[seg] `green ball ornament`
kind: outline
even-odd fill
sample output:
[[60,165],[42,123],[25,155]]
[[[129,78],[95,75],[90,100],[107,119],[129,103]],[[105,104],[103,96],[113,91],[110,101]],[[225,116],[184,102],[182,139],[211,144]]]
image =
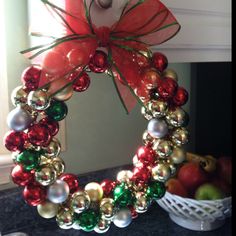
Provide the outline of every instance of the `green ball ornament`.
[[131,190],[129,190],[128,186],[124,183],[122,183],[115,188],[113,193],[114,197],[115,204],[119,206],[120,207],[125,207],[134,203],[134,197]]
[[78,217],[75,219],[75,223],[80,226],[80,228],[86,232],[90,232],[94,230],[94,229],[98,223],[100,218],[99,214],[93,210],[90,209],[76,216]]
[[25,150],[25,151],[19,154],[16,159],[16,162],[20,164],[24,167],[25,170],[30,171],[34,169],[38,169],[40,164],[40,156],[41,154],[42,153],[31,150]]
[[147,191],[146,193],[148,198],[156,200],[160,199],[164,196],[166,192],[166,188],[164,184],[165,183],[159,182],[153,182],[148,186]]
[[50,106],[46,111],[46,115],[47,113],[48,117],[56,121],[60,121],[64,119],[66,116],[68,112],[68,108],[65,102],[57,101],[52,101]]

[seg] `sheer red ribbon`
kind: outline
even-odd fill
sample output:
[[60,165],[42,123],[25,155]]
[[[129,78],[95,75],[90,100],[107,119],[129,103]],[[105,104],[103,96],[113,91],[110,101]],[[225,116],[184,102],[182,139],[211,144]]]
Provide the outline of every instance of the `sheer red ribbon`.
[[[135,98],[132,91],[140,86],[142,79],[138,63],[134,59],[134,55],[140,52],[148,52],[148,47],[161,44],[173,37],[179,31],[180,26],[175,18],[167,7],[158,0],[127,0],[127,4],[125,5],[118,21],[110,27],[97,27],[96,22],[92,22],[92,18],[90,9],[95,0],[88,1],[84,0],[65,0],[65,10],[48,1],[42,0],[62,21],[66,28],[66,33],[64,38],[55,40],[56,43],[51,45],[50,49],[56,50],[66,54],[75,49],[83,51],[83,59],[80,63],[81,70],[87,66],[91,57],[99,47],[107,48],[111,72],[114,77],[115,83],[128,111],[132,109],[136,102]],[[70,66],[59,78],[56,76],[49,77],[45,76],[50,70],[45,69],[40,82],[40,86],[50,83],[50,93],[52,94],[64,87],[69,83],[66,74],[70,73],[74,68]]]

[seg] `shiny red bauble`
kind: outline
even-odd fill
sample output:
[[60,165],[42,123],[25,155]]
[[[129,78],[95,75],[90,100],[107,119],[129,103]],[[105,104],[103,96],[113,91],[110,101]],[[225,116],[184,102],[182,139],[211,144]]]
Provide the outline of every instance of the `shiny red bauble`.
[[139,97],[142,102],[147,103],[150,99],[151,95],[150,97],[150,90],[148,89],[147,88],[145,84],[143,83],[141,83],[139,87],[135,90],[136,95]]
[[108,68],[108,61],[107,54],[104,52],[100,50],[97,50],[93,56],[92,56],[90,61],[89,64],[89,68],[92,72],[99,73],[104,73]]
[[28,204],[32,206],[36,206],[45,202],[46,200],[46,189],[39,184],[33,183],[35,184],[30,184],[25,187],[23,191],[23,195],[24,199],[27,203]]
[[178,88],[178,85],[176,81],[170,78],[163,78],[160,83],[157,89],[158,94],[162,99],[166,100],[170,99],[174,97]]
[[[82,92],[86,91],[89,88],[90,84],[90,79],[89,75],[85,72],[84,72],[78,77],[76,77],[76,74],[78,74],[78,71],[77,73],[73,73],[70,77],[72,78],[70,78],[73,82],[74,80],[73,86],[74,91],[78,92]],[[73,78],[74,76],[74,79]]]
[[27,133],[29,142],[34,145],[39,146],[47,146],[50,142],[52,138],[51,133],[50,135],[50,130],[45,126],[41,124],[35,124],[29,128]]
[[29,184],[34,182],[34,173],[32,171],[28,172],[30,171],[25,171],[23,167],[20,165],[16,165],[12,170],[11,174],[12,180],[14,183],[20,186],[25,186]]
[[55,136],[59,131],[59,124],[58,122],[47,117],[39,121],[39,125],[46,127],[48,129],[51,136]]
[[131,179],[136,185],[140,187],[144,187],[148,182],[151,177],[150,169],[144,166],[142,167],[137,167],[133,169],[133,175]]
[[71,195],[72,194],[77,191],[79,190],[79,183],[78,178],[77,176],[73,174],[66,173],[60,176],[60,180],[61,180],[65,181],[68,185],[70,190]]
[[104,194],[106,197],[110,195],[113,191],[116,185],[116,182],[111,180],[105,179],[107,180],[105,180],[102,182],[100,184],[103,190]]
[[141,54],[137,53],[135,53],[133,58],[136,63],[138,64],[141,69],[147,68],[150,64],[150,62],[149,58]]
[[159,72],[163,72],[167,67],[168,65],[168,61],[167,57],[163,54],[159,52],[157,52],[153,54],[152,60],[152,64]]
[[143,165],[147,165],[151,166],[155,164],[156,159],[156,155],[154,150],[148,147],[144,146],[143,146],[138,149],[137,154],[138,161],[140,161]]
[[7,149],[12,152],[20,152],[24,150],[24,144],[26,143],[27,139],[27,135],[23,132],[10,131],[5,135],[4,140],[4,144]]
[[40,67],[36,66],[31,66],[24,70],[24,71],[21,78],[22,82],[26,89],[26,90],[30,91],[34,91],[39,88],[39,83],[42,71]]
[[178,106],[182,106],[186,104],[188,100],[189,96],[188,92],[183,88],[181,87],[179,87],[177,91],[172,100],[174,105]]

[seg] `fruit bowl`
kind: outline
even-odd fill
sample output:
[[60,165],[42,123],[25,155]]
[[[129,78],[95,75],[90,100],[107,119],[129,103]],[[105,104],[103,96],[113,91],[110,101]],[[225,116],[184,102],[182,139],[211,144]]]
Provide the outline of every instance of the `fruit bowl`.
[[208,231],[216,229],[222,226],[225,222],[226,218],[231,216],[232,208],[232,197],[228,197],[223,199],[217,200],[198,200],[187,198],[185,198],[166,192],[165,196],[161,199],[156,202],[162,207],[162,208],[168,212],[170,217],[172,221],[181,226],[188,229],[198,231]]

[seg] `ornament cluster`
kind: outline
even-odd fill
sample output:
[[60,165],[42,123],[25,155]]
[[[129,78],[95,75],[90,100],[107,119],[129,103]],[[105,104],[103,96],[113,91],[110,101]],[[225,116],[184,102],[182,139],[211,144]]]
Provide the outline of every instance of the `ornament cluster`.
[[[140,66],[140,72],[142,76],[142,84],[135,92],[144,105],[141,110],[142,115],[148,120],[147,130],[143,133],[143,145],[137,151],[133,159],[133,169],[119,172],[116,180],[105,180],[100,183],[93,182],[88,184],[83,188],[80,184],[77,175],[65,173],[65,163],[60,157],[61,146],[59,140],[55,137],[59,130],[59,122],[67,116],[68,110],[65,101],[71,98],[74,92],[82,92],[88,89],[90,82],[89,76],[84,70],[72,85],[59,92],[53,97],[49,97],[47,89],[38,87],[42,71],[40,67],[32,65],[23,72],[22,77],[23,85],[16,88],[12,93],[11,99],[15,109],[7,116],[7,124],[11,130],[6,134],[4,141],[6,148],[13,153],[13,158],[15,165],[11,173],[12,179],[16,184],[23,187],[23,197],[28,204],[37,208],[39,215],[47,219],[55,217],[59,228],[68,229],[72,228],[89,232],[106,233],[110,227],[112,222],[118,227],[122,228],[127,227],[138,214],[146,212],[153,202],[163,197],[165,193],[165,182],[175,173],[177,166],[185,160],[186,154],[181,145],[188,143],[188,132],[186,128],[188,121],[188,114],[181,108],[188,100],[188,92],[183,88],[178,86],[178,80],[177,75],[173,70],[167,69],[168,63],[167,59],[162,53],[155,53],[151,56],[139,56],[135,58]],[[96,51],[89,64],[89,70],[96,73],[106,72],[108,64],[106,52]],[[72,73],[70,77],[76,76]]]

